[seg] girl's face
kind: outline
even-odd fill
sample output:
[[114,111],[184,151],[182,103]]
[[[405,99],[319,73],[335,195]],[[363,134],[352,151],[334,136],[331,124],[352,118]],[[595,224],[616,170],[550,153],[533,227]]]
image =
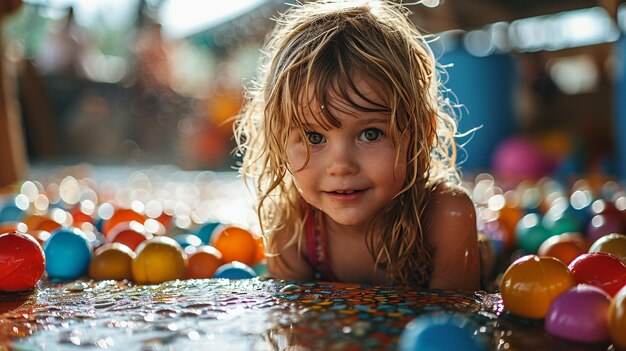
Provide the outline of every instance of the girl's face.
[[[295,127],[290,130],[287,148],[287,159],[299,192],[308,203],[324,212],[330,219],[338,224],[353,226],[365,225],[402,190],[406,176],[406,158],[407,140],[402,140],[400,147],[400,158],[396,165],[397,149],[393,144],[389,131],[389,114],[385,112],[363,112],[343,101],[338,101],[340,109],[318,106],[305,106],[305,131],[306,139],[302,140],[299,129]],[[321,108],[330,108],[329,112],[341,122],[341,127],[325,130],[317,123],[313,115],[321,112]],[[355,84],[361,94],[371,101],[385,106],[384,102],[373,87],[365,79],[357,79]],[[376,108],[355,93],[351,92],[350,98],[361,106]],[[306,165],[307,143],[310,148],[310,159]]]

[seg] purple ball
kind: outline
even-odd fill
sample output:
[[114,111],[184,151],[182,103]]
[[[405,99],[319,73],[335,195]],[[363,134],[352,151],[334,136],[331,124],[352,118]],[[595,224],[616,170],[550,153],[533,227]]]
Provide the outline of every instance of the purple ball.
[[600,288],[593,286],[584,284],[580,284],[561,294],[552,303],[545,318],[545,328],[547,332],[562,338],[574,341],[595,343],[607,341],[609,337],[608,322],[607,315],[611,300],[610,296]]
[[621,219],[615,215],[607,214],[597,214],[592,218],[587,227],[586,235],[589,242],[593,243],[600,238],[606,235],[613,233],[624,233],[624,226]]

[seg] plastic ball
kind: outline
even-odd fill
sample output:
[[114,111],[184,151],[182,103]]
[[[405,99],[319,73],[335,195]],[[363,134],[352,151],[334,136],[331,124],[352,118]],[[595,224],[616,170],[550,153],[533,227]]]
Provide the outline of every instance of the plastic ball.
[[43,275],[45,267],[45,258],[44,253],[40,245],[33,237],[28,234],[17,232],[11,232],[0,234],[0,291],[16,291],[27,290],[33,288]]
[[92,252],[91,247],[83,231],[77,228],[62,228],[52,232],[50,238],[44,242],[43,248],[46,259],[46,270],[50,278],[54,280],[64,281],[77,279],[86,273],[92,257]]
[[549,161],[536,144],[532,141],[523,137],[514,137],[504,141],[498,145],[494,153],[492,161],[492,168],[499,178],[506,179],[515,182],[530,179],[538,179],[546,175],[549,170]]
[[257,247],[255,256],[254,260],[254,264],[256,264],[264,260],[265,256],[265,246],[263,237],[256,237],[255,239],[257,243]]
[[73,210],[69,212],[71,213],[73,220],[73,226],[77,226],[84,223],[89,223],[94,224],[94,218],[90,215],[80,210],[80,207],[77,207]]
[[626,324],[626,287],[624,287],[615,295],[609,308],[608,317],[609,333],[613,342],[619,347],[626,348]]
[[518,246],[526,252],[532,254],[536,253],[543,242],[551,236],[547,229],[542,226],[540,214],[535,213],[531,213],[524,216],[518,223],[516,227],[516,237]]
[[220,226],[220,222],[207,222],[198,228],[194,233],[197,236],[201,239],[203,243],[208,244],[211,242],[211,237],[215,229]]
[[593,243],[589,249],[589,252],[604,252],[612,254],[622,260],[622,262],[626,263],[626,235],[616,233],[612,233],[602,237],[598,239]]
[[553,300],[561,293],[573,287],[576,283],[567,266],[557,259],[550,257],[540,257],[536,255],[526,255],[513,262],[507,269],[503,275],[500,288],[504,307],[517,316],[534,319],[544,318]]
[[587,284],[599,287],[613,297],[619,289],[626,285],[626,265],[618,258],[610,254],[602,252],[592,252],[581,255],[571,262],[568,267],[577,283],[582,284]]
[[549,210],[548,213],[542,217],[542,224],[544,228],[548,231],[551,236],[571,232],[579,232],[581,229],[581,225],[576,217],[568,212],[564,211],[560,213],[553,213]]
[[586,233],[589,242],[594,242],[600,238],[606,235],[613,233],[624,233],[624,226],[622,222],[621,218],[614,215],[606,214],[600,214],[593,216],[588,224]]
[[253,266],[252,268],[258,276],[263,276],[268,274],[267,262],[261,261]]
[[46,216],[34,214],[28,216],[24,219],[24,223],[26,224],[29,230],[42,230],[46,231],[51,232],[62,227],[62,224],[61,224]]
[[414,319],[406,325],[400,337],[399,346],[399,351],[448,351],[455,350],[478,351],[488,349],[488,344],[484,338],[476,335],[479,326],[467,318],[460,315],[444,313],[446,314],[439,314],[423,315]]
[[257,254],[258,244],[253,235],[248,231],[242,228],[234,226],[225,226],[223,227],[217,228],[211,238],[212,245],[221,252],[224,262],[227,263],[234,261],[239,261],[251,267],[255,262],[255,258]]
[[158,236],[143,242],[136,248],[136,256],[131,265],[133,277],[134,281],[138,284],[158,284],[167,281],[185,278],[186,264],[186,255],[178,243],[169,237]]
[[145,216],[131,209],[117,209],[114,213],[111,218],[103,222],[102,227],[102,232],[105,236],[109,236],[109,231],[118,224],[124,222],[128,222],[135,221],[141,224],[145,222],[146,218]]
[[196,235],[190,234],[179,234],[175,236],[172,238],[182,246],[180,247],[185,248],[189,246],[201,246],[202,244],[202,240],[198,237]]
[[19,208],[13,203],[9,203],[0,209],[0,222],[17,221],[21,221],[24,217],[24,210]]
[[520,220],[524,215],[523,211],[519,208],[505,203],[505,206],[499,210],[499,216],[498,221],[499,225],[503,227],[503,243],[505,244],[505,248],[508,249],[512,248],[515,242],[514,234],[515,232],[515,227]]
[[222,278],[234,280],[241,279],[249,279],[253,278],[257,276],[256,272],[249,266],[243,263],[237,261],[233,261],[223,265],[218,268],[213,277],[214,278]]
[[0,234],[2,234],[12,232],[26,232],[28,231],[28,227],[22,222],[16,221],[10,221],[6,222],[0,222]]
[[137,256],[135,254],[128,246],[118,243],[107,243],[96,249],[94,256],[89,266],[88,273],[91,278],[98,280],[117,280],[132,279],[132,272],[131,267],[133,259]]
[[498,256],[506,250],[513,248],[515,243],[515,239],[512,233],[514,232],[509,232],[501,223],[501,221],[497,220],[490,220],[488,221],[483,221],[479,222],[479,231],[485,235],[493,245],[495,252],[496,256]]
[[146,231],[144,227],[141,223],[134,221],[124,222],[119,223],[113,227],[105,238],[106,242],[111,243],[117,242],[125,245],[132,250],[136,250],[141,243],[153,237],[152,233]]
[[562,234],[553,236],[544,241],[538,250],[537,254],[540,256],[548,256],[556,258],[560,260],[567,265],[573,261],[577,257],[587,252],[589,247],[582,234],[576,233],[564,233]]
[[565,339],[581,342],[598,343],[608,340],[609,335],[607,315],[611,301],[610,296],[600,288],[594,286],[583,284],[579,284],[573,288],[559,295],[552,303],[546,317],[545,324],[545,328],[547,332]]
[[202,246],[190,246],[185,249],[185,251],[188,255],[188,261],[186,273],[186,278],[191,279],[204,279],[213,277],[218,268],[224,264],[221,253],[215,248],[208,245]]

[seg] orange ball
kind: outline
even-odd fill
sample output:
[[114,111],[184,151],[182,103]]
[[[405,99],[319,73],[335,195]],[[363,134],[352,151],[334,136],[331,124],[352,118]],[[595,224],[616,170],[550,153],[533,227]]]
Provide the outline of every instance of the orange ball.
[[42,230],[50,232],[62,227],[62,224],[61,224],[46,216],[34,214],[27,217],[24,221],[28,228],[28,230]]
[[90,215],[83,212],[78,208],[74,209],[76,210],[71,211],[71,213],[73,220],[73,224],[74,226],[78,226],[83,223],[89,223],[93,224],[94,223],[94,219]]
[[28,227],[22,222],[16,221],[8,221],[6,222],[1,222],[0,225],[0,234],[17,231],[22,232],[26,232],[28,231]]
[[506,205],[499,210],[499,215],[498,220],[504,229],[507,236],[504,245],[506,249],[512,248],[515,244],[515,239],[514,235],[516,226],[519,221],[520,221],[524,214],[520,208],[508,205]]
[[108,236],[109,231],[116,225],[120,223],[125,222],[135,221],[141,224],[145,222],[146,218],[145,216],[131,209],[117,209],[114,213],[110,219],[106,220],[103,224],[102,231],[105,236]]
[[211,278],[217,269],[224,264],[221,252],[212,246],[208,245],[204,245],[202,246],[190,246],[184,250],[188,255],[188,261],[186,273],[186,278],[191,279],[200,279]]
[[109,243],[113,243],[115,242],[123,244],[127,246],[132,250],[136,250],[139,244],[153,237],[153,234],[146,231],[143,225],[135,221],[129,222],[121,222],[111,229],[105,239]]
[[257,245],[256,256],[255,254],[254,264],[256,264],[264,260],[265,256],[264,251],[265,253],[265,248],[264,241],[263,237],[257,237],[256,239]]
[[576,257],[587,252],[589,246],[582,235],[575,233],[566,233],[552,236],[544,241],[539,248],[537,254],[540,256],[547,256],[556,258],[562,261],[565,265],[569,265]]
[[108,243],[99,247],[95,252],[92,260],[89,266],[88,273],[91,278],[98,280],[117,280],[132,279],[131,263],[136,256],[134,252],[127,246],[119,243]]
[[132,272],[134,280],[138,284],[158,284],[167,281],[179,279],[184,279],[186,272],[186,255],[181,247],[176,241],[171,238],[162,236],[158,236],[143,242],[136,248],[136,257],[132,263]]
[[617,292],[617,293],[613,298],[609,310],[608,315],[609,333],[613,342],[619,347],[626,348],[626,286]]
[[211,237],[211,244],[222,253],[224,263],[229,263],[233,261],[238,261],[250,266],[254,265],[257,255],[258,243],[250,232],[242,228],[234,226],[223,226],[225,227],[216,228],[213,235]]
[[504,307],[512,313],[521,317],[536,319],[545,318],[552,301],[560,294],[575,286],[576,283],[567,266],[559,260],[551,257],[540,257],[536,255],[526,255],[513,262],[507,269],[503,275],[500,289]]
[[626,263],[626,235],[614,233],[605,235],[596,240],[591,246],[588,252],[603,252],[612,254],[619,258],[622,262]]

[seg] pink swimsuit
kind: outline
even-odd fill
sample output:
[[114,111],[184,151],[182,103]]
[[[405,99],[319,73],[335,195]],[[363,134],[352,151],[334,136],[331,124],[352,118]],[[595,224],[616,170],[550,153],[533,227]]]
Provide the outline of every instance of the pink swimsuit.
[[331,266],[328,243],[324,226],[318,215],[318,211],[310,209],[307,214],[304,230],[307,250],[306,251],[306,258],[309,264],[314,269],[315,279],[323,281],[335,281],[337,280]]

